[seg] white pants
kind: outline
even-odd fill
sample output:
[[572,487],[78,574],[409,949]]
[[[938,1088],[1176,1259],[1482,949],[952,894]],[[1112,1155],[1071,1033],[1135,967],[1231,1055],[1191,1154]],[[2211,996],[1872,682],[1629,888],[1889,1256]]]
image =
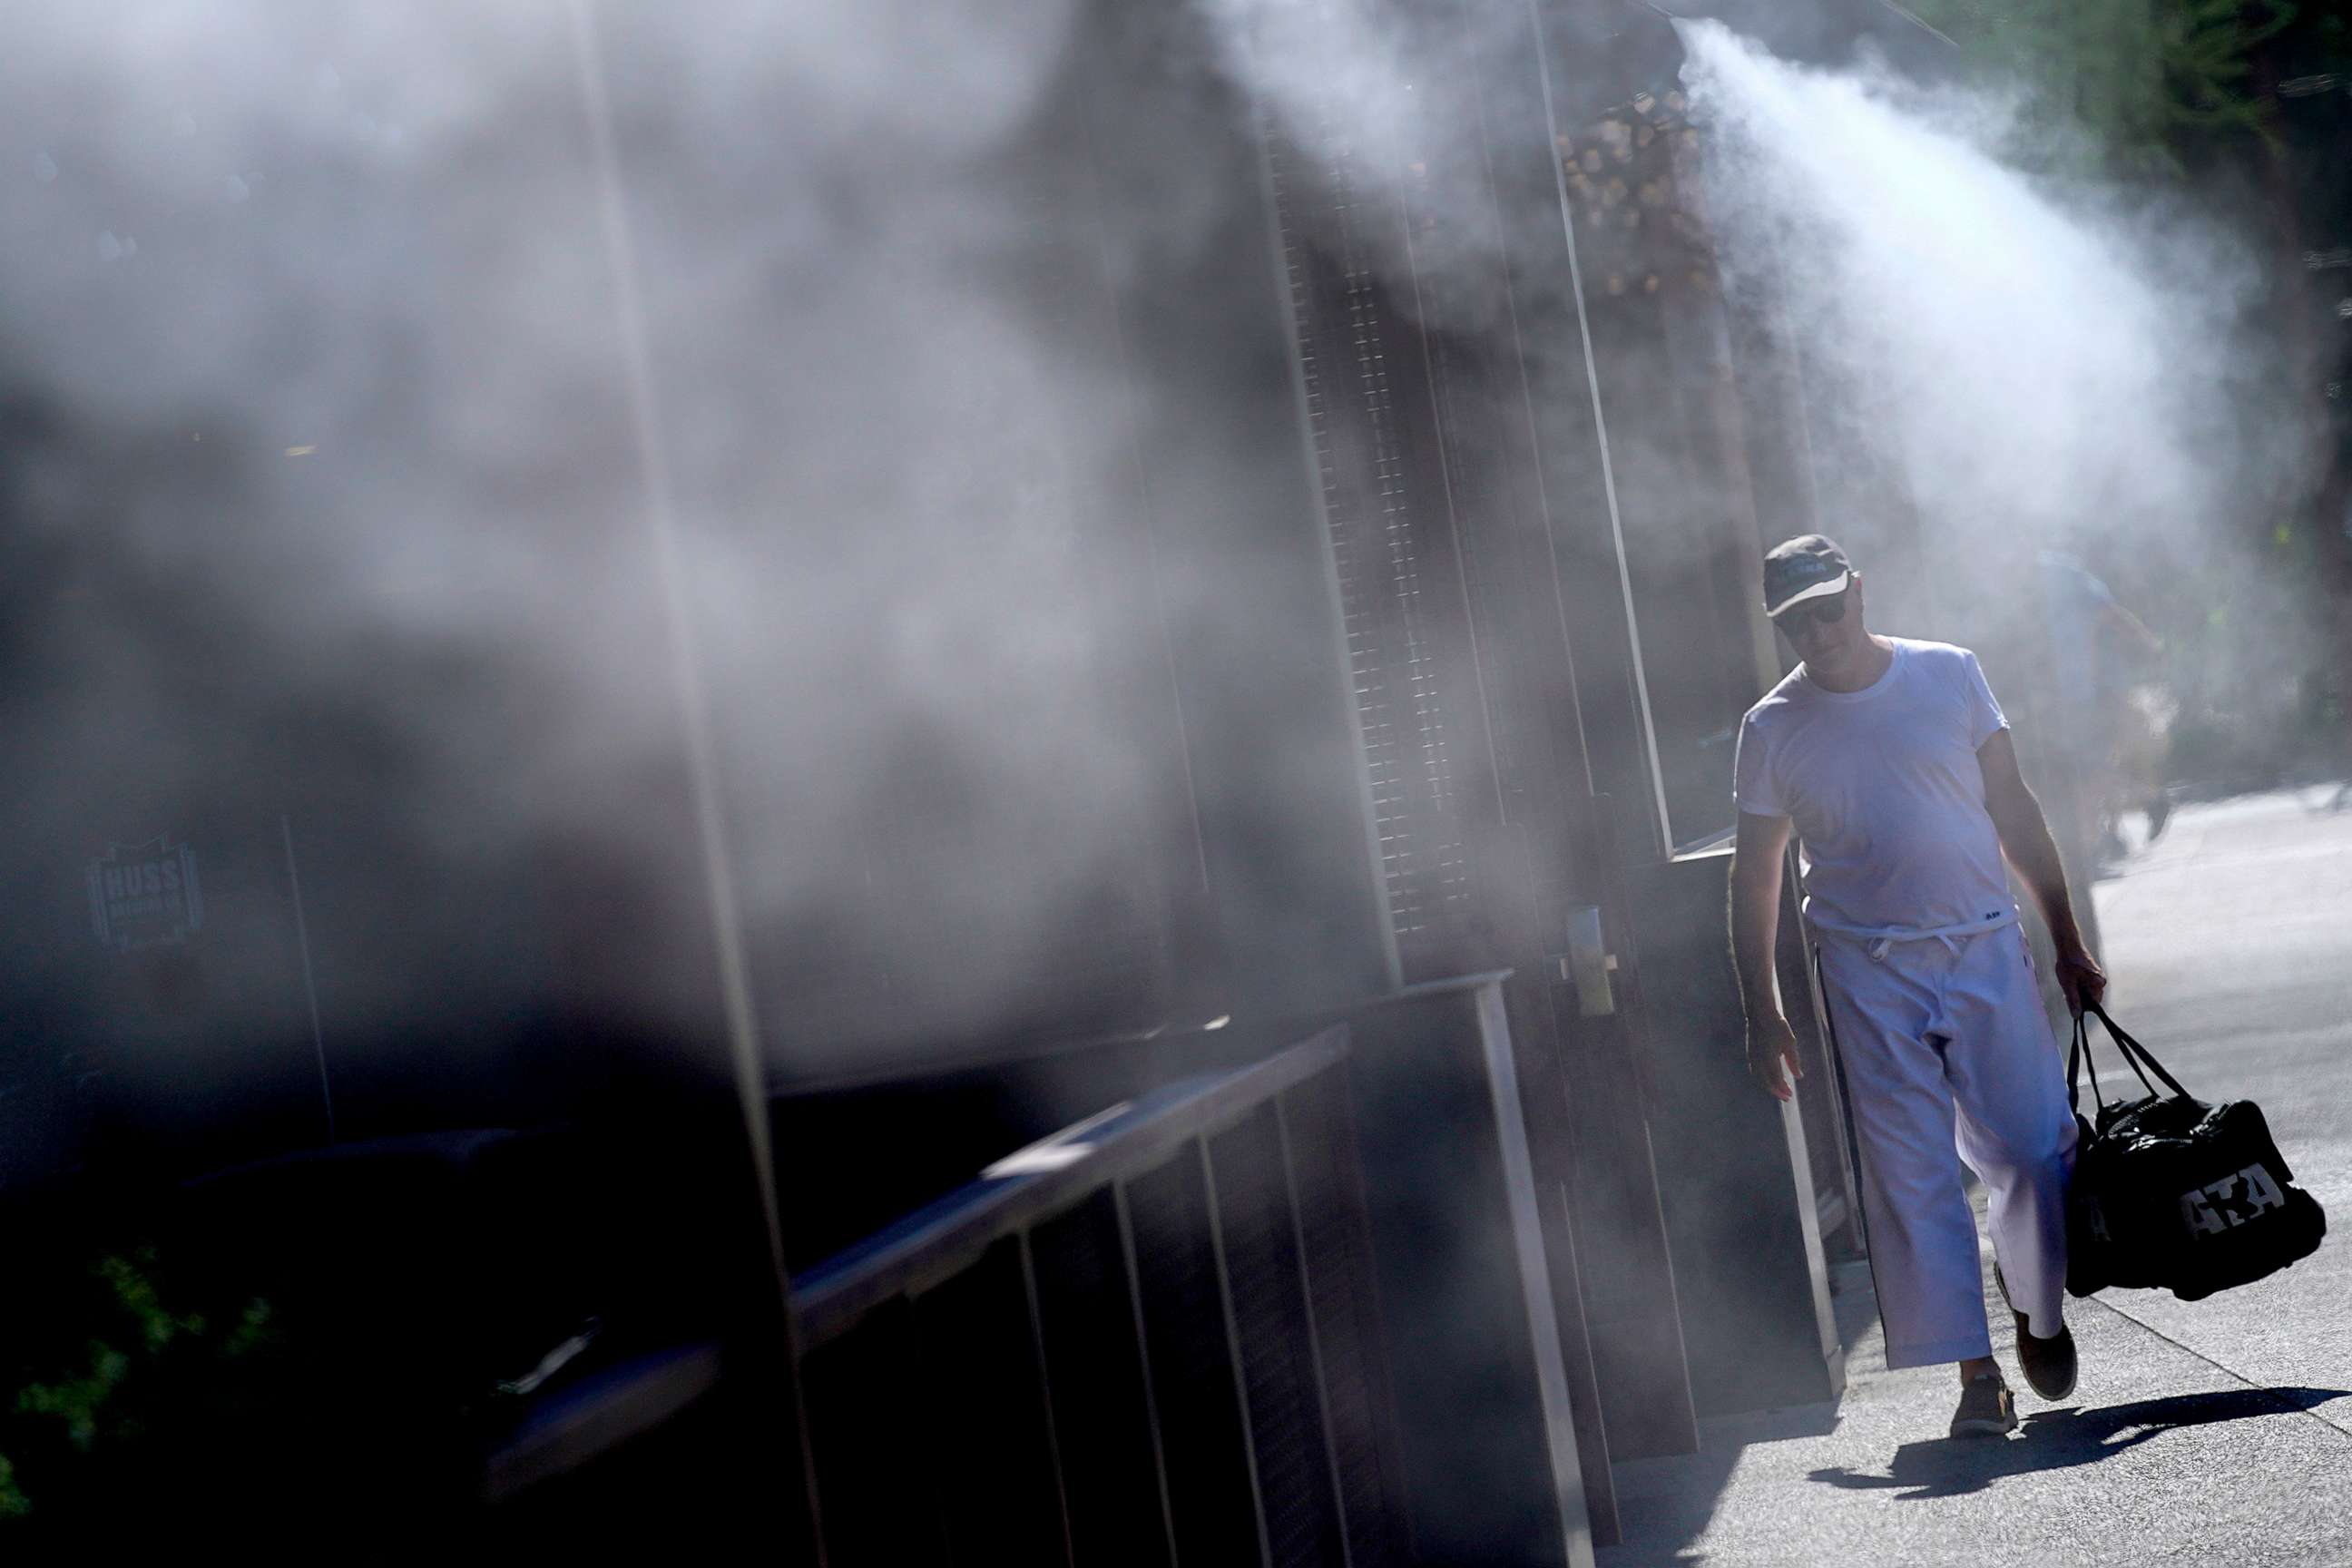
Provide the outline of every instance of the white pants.
[[2039,1338],[2059,1332],[2066,1255],[2064,1202],[2077,1134],[2064,1089],[2063,1068],[2021,926],[2015,924],[1967,937],[1886,942],[1817,931],[1826,996],[1852,1100],[1871,1258],[1891,1369],[1990,1355],[1977,1234],[1958,1162],[1965,1161],[1988,1188],[1991,1241],[2013,1301]]

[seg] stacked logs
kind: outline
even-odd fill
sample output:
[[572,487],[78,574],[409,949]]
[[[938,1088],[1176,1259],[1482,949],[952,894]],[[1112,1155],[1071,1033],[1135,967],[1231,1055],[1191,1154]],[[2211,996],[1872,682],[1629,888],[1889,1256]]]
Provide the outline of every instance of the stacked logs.
[[1688,120],[1682,92],[1643,93],[1604,113],[1580,135],[1557,138],[1586,290],[1596,300],[1709,291],[1715,287],[1712,254],[1695,185],[1699,133]]

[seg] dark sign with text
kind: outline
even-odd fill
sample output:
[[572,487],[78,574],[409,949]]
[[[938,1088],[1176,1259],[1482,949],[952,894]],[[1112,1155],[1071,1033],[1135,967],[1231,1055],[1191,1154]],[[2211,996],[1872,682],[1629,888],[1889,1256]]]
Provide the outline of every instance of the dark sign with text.
[[87,875],[93,931],[100,942],[121,952],[185,942],[203,924],[203,909],[194,858],[190,847],[161,837],[136,846],[110,845],[107,854],[91,862]]

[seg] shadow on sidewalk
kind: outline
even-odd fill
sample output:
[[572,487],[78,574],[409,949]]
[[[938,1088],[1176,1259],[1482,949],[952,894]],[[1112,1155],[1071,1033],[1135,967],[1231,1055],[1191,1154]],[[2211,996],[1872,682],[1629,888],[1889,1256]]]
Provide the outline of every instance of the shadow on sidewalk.
[[2352,1390],[2298,1387],[2242,1389],[2179,1395],[2090,1410],[2070,1407],[2028,1414],[2019,1434],[2007,1439],[1943,1439],[1903,1444],[1884,1475],[1837,1467],[1813,1470],[1810,1479],[1843,1489],[1895,1490],[1897,1500],[1920,1500],[1977,1492],[2007,1477],[2091,1465],[2172,1429],[2307,1411],[2338,1398],[2352,1397]]
[[[1841,1398],[1811,1404],[1703,1417],[1699,1452],[1619,1462],[1614,1467],[1624,1540],[1596,1553],[1603,1568],[1654,1568],[1694,1562],[1684,1550],[1705,1531],[1743,1454],[1753,1446],[1824,1436],[1835,1431],[1840,1422]],[[1876,1320],[1865,1262],[1854,1258],[1832,1265],[1832,1299],[1841,1345],[1851,1348]]]

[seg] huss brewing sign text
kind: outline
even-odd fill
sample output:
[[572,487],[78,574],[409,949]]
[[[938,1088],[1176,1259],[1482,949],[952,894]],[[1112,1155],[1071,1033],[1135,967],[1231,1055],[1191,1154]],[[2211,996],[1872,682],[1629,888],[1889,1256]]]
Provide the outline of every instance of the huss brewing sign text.
[[91,862],[87,873],[93,930],[100,942],[121,952],[184,941],[202,927],[203,907],[193,851],[185,845],[173,845],[166,837],[135,846],[110,845],[106,855]]

